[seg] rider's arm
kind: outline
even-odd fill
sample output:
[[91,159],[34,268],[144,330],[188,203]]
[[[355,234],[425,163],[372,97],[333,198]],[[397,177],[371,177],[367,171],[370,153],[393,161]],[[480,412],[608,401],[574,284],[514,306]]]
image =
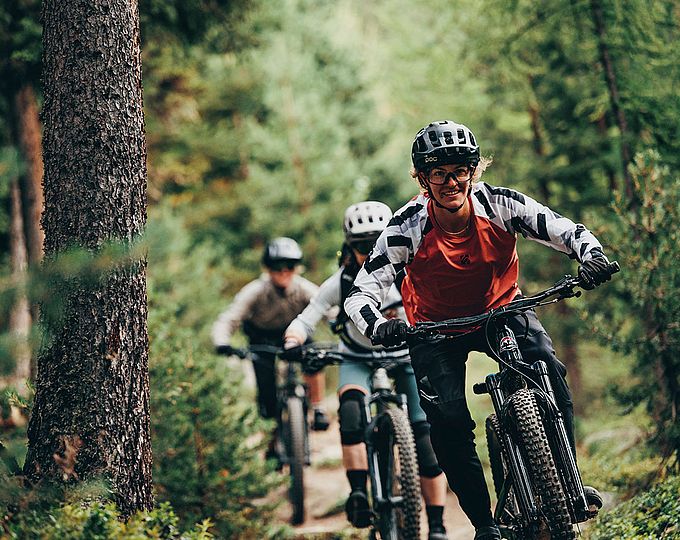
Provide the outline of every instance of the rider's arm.
[[233,334],[237,331],[243,321],[248,315],[263,289],[265,283],[261,278],[248,284],[239,291],[234,298],[228,309],[221,313],[213,325],[212,330],[212,337],[213,343],[216,347],[220,346],[229,345]]
[[369,337],[373,335],[375,328],[388,320],[380,313],[380,308],[384,303],[391,286],[395,280],[396,274],[410,262],[422,238],[422,232],[427,216],[424,197],[420,196],[413,200],[397,212],[377,241],[372,251],[356,277],[353,287],[344,304],[344,309],[361,333]]
[[532,240],[550,247],[582,262],[604,254],[602,246],[595,236],[582,224],[574,222],[570,219],[561,215],[530,197],[514,190],[503,188],[497,188],[480,182],[475,194],[478,199],[484,198],[488,203],[488,207],[494,215],[489,217],[500,225],[511,228],[514,233],[518,233]]
[[308,305],[291,323],[286,330],[284,337],[285,341],[294,341],[298,344],[303,344],[314,332],[315,327],[323,317],[327,317],[330,310],[334,307],[339,305],[341,297],[340,282],[340,276],[341,270],[339,270],[326,280],[320,287],[312,297]]

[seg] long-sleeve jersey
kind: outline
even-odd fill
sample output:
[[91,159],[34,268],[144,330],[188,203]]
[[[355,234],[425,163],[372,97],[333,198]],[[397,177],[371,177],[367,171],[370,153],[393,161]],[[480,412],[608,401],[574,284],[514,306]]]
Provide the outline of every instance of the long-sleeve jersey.
[[272,337],[281,336],[288,325],[305,307],[318,290],[318,286],[299,275],[295,275],[290,285],[285,289],[281,289],[274,286],[268,274],[262,274],[259,278],[244,286],[234,298],[228,309],[220,314],[212,329],[212,338],[215,346],[230,344],[231,336],[242,324],[246,323],[257,331]]
[[[316,326],[323,317],[332,312],[333,308],[340,306],[342,302],[342,287],[341,282],[344,269],[340,268],[323,283],[308,305],[287,328],[285,335],[295,337],[300,343],[304,343],[313,333]],[[373,346],[370,340],[360,332],[352,320],[348,320],[344,326],[344,342],[351,349],[359,350],[366,349],[376,350],[384,348],[380,346]],[[385,306],[400,304],[401,297],[396,287],[392,286],[388,291]],[[400,318],[405,319],[404,309],[399,305],[396,310],[396,315]]]
[[473,185],[469,197],[471,208],[470,226],[464,235],[454,235],[441,229],[433,217],[432,201],[425,195],[418,195],[394,214],[359,273],[344,305],[346,311],[364,335],[371,336],[375,328],[385,321],[379,310],[397,273],[405,267],[406,275],[401,290],[408,320],[412,324],[419,321],[436,321],[456,317],[474,315],[505,304],[512,300],[519,291],[518,284],[519,262],[515,246],[518,234],[564,253],[581,262],[603,254],[601,245],[591,232],[520,192],[479,182]]

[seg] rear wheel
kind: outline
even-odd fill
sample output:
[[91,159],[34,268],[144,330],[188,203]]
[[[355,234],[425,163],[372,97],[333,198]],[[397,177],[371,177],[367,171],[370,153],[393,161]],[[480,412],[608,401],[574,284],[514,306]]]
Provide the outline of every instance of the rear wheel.
[[[415,444],[408,416],[402,409],[391,408],[386,410],[377,422],[374,434],[374,451],[376,452],[383,496],[388,502],[376,508],[377,501],[373,500],[374,510],[377,516],[377,531],[381,540],[418,540],[420,536],[420,516],[421,496]],[[390,500],[395,504],[390,504]]]
[[304,475],[305,453],[305,423],[304,406],[301,398],[292,396],[286,399],[286,408],[282,414],[282,423],[284,427],[284,434],[290,474],[289,499],[293,509],[290,523],[297,525],[303,523],[305,518],[304,499]]
[[[533,489],[537,497],[537,505],[541,512],[544,525],[543,529],[548,529],[551,540],[571,540],[575,538],[567,502],[549,445],[538,406],[533,392],[527,389],[522,389],[511,396],[508,405],[508,411],[513,422],[519,445],[526,460]],[[539,538],[543,536],[539,531]]]

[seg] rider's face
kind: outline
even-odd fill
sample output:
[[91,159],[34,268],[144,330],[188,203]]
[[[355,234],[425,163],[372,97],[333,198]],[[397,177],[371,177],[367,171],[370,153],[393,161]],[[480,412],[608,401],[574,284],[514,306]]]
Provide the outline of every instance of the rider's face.
[[281,289],[286,289],[291,283],[296,272],[295,268],[283,268],[278,270],[268,269],[268,272],[272,282],[275,286]]
[[428,184],[432,195],[438,203],[447,208],[460,208],[466,201],[469,186],[474,169],[466,165],[454,164],[448,164],[435,167],[427,173],[421,173],[424,179]]
[[368,255],[367,254],[363,254],[356,250],[356,249],[352,249],[357,262],[359,266],[363,266],[364,263]]

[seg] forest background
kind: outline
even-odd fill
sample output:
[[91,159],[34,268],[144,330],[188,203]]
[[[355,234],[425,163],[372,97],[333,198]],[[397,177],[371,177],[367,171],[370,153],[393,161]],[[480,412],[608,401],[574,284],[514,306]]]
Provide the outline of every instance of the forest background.
[[[212,354],[208,328],[236,291],[258,274],[261,251],[267,239],[283,234],[298,239],[305,253],[305,276],[319,283],[336,268],[343,208],[361,199],[383,200],[395,211],[419,190],[409,176],[411,142],[418,129],[433,120],[452,119],[470,126],[493,163],[483,177],[488,183],[518,189],[592,229],[623,268],[612,283],[542,316],[568,369],[575,396],[583,476],[624,504],[606,515],[591,532],[593,538],[622,538],[624,531],[634,534],[680,535],[677,507],[666,495],[677,491],[680,390],[680,280],[677,224],[680,220],[680,8],[676,2],[632,0],[432,1],[420,6],[404,0],[283,0],[279,2],[173,1],[140,1],[144,97],[148,159],[149,220],[147,228],[152,440],[157,501],[170,501],[180,521],[165,506],[155,518],[171,529],[210,519],[191,534],[207,530],[223,538],[288,534],[270,523],[270,507],[250,504],[276,484],[276,477],[261,463],[253,434],[264,429],[240,387],[239,375]],[[39,1],[20,0],[0,5],[0,245],[3,274],[0,368],[6,384],[20,391],[3,397],[2,457],[8,472],[22,468],[25,450],[25,430],[11,412],[30,405],[31,395],[23,384],[41,340],[34,302],[49,310],[49,291],[35,279],[22,289],[27,269],[40,269],[39,237],[30,188],[40,171],[40,149],[24,136],[41,107]],[[577,268],[574,261],[531,242],[520,241],[523,291],[535,291]],[[20,510],[4,511],[4,529],[47,527],[33,511],[36,495],[22,492]],[[63,521],[83,527],[93,514],[43,499]],[[16,503],[18,493],[6,489],[1,504]],[[104,522],[115,509],[97,507]],[[70,503],[88,494],[60,494]],[[656,485],[652,496],[634,497]]]

